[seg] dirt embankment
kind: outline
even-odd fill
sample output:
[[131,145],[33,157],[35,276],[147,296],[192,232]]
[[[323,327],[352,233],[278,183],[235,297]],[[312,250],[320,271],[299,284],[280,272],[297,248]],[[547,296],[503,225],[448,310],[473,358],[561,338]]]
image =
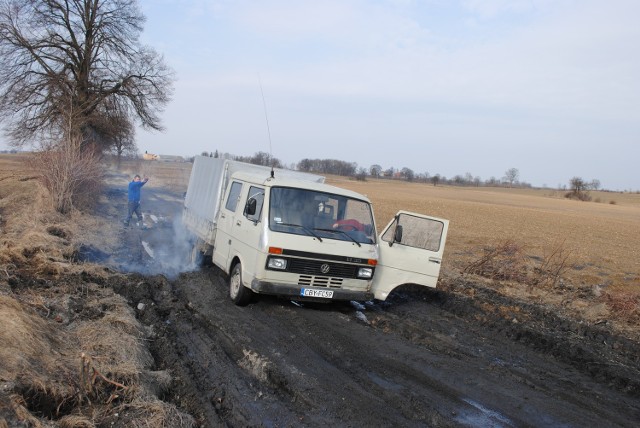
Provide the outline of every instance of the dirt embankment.
[[[102,216],[90,224],[100,227],[103,240],[85,240],[82,248],[52,261],[57,270],[38,270],[31,261],[40,257],[40,251],[21,251],[0,281],[0,316],[4,320],[21,320],[20,335],[3,337],[7,354],[22,357],[0,363],[0,416],[11,426],[266,426],[635,426],[640,417],[640,343],[612,332],[606,323],[588,323],[563,316],[548,305],[523,301],[497,292],[489,283],[448,271],[444,273],[439,291],[410,286],[396,292],[385,303],[353,302],[344,304],[312,305],[265,297],[243,309],[233,305],[228,297],[227,278],[214,266],[187,273],[181,263],[180,234],[173,221],[179,216],[180,194],[151,186],[144,189],[145,227],[125,229],[120,225],[125,207],[124,191],[115,186],[100,202]],[[56,235],[72,233],[62,222],[51,239],[71,240]],[[78,258],[101,262],[78,264]]]

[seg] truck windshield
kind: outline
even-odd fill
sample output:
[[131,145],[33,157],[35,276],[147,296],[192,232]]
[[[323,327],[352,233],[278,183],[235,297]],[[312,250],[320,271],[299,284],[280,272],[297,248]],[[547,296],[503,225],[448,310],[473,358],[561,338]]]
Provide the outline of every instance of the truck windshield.
[[371,208],[370,204],[361,200],[339,195],[303,189],[280,187],[272,187],[270,194],[269,217],[269,228],[274,231],[302,235],[314,236],[321,239],[330,239],[354,242],[358,244],[372,244],[376,241]]

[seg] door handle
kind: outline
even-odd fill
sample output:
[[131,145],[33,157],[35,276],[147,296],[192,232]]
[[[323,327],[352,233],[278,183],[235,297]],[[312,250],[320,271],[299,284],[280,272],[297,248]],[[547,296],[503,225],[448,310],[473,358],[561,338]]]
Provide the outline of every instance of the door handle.
[[441,264],[441,259],[430,257],[429,260],[429,262],[432,262],[437,264]]
[[237,226],[241,226],[241,221],[239,220],[237,220],[236,224]]

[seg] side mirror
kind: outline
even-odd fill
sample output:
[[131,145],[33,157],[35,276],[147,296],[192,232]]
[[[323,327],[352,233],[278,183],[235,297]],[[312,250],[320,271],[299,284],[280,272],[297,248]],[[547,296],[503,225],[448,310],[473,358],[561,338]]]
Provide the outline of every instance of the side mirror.
[[394,234],[394,242],[400,242],[402,241],[403,233],[403,228],[401,225],[397,225]]
[[249,198],[246,205],[245,212],[247,216],[251,216],[255,215],[257,207],[257,203],[256,199],[252,198]]

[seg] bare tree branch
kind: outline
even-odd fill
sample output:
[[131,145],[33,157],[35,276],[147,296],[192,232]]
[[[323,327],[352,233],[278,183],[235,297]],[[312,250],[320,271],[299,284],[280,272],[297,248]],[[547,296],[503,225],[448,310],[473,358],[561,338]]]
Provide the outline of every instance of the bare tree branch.
[[[124,121],[131,125],[136,121],[147,129],[162,130],[160,115],[172,96],[174,73],[165,63],[163,57],[150,47],[142,45],[139,40],[145,19],[139,10],[136,0],[0,0],[0,117],[13,144],[19,146],[45,138],[58,139],[68,131],[80,136],[84,146],[96,145],[104,150],[110,147],[118,137],[118,128]],[[73,125],[69,128],[68,121],[71,116]]]

